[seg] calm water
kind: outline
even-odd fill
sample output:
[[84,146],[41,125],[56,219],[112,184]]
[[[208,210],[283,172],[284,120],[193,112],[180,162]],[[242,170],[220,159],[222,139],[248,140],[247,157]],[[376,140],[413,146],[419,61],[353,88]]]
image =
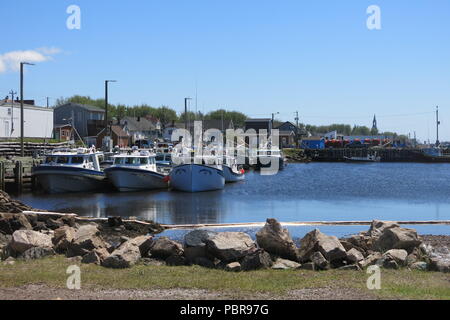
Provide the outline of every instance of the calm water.
[[[291,164],[276,176],[262,176],[255,172],[249,172],[245,182],[225,186],[224,190],[213,192],[191,194],[164,191],[152,192],[55,195],[25,194],[17,198],[34,207],[61,212],[73,212],[78,214],[98,217],[113,216],[131,216],[171,224],[246,222],[263,222],[270,216],[283,221],[307,221],[370,220],[374,219],[397,220],[450,220],[450,164],[381,163],[371,164],[327,163],[312,163],[310,164]],[[450,234],[450,226],[421,226],[416,228],[423,233]],[[367,229],[360,226],[342,228],[332,227],[335,233],[342,234]],[[293,234],[306,232],[310,229],[302,227],[293,230]]]

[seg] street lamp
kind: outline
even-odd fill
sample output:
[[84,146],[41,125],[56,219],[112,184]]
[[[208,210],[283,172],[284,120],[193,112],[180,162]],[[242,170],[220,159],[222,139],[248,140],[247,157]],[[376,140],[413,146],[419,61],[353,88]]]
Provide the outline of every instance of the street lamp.
[[106,130],[105,132],[107,136],[109,134],[108,129],[108,83],[111,82],[118,82],[115,80],[105,80],[105,121],[104,119],[105,129]]
[[21,157],[24,157],[24,106],[23,108],[24,103],[23,98],[24,97],[23,90],[23,66],[26,65],[34,65],[34,64],[26,62],[20,62],[20,89],[21,109],[21,137],[20,141],[21,147]]

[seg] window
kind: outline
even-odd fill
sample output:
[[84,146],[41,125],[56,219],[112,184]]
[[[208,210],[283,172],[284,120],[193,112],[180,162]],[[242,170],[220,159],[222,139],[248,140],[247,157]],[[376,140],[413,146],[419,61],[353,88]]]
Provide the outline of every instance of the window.
[[58,157],[57,159],[57,163],[60,164],[67,164],[69,162],[69,158],[67,157]]
[[115,165],[119,165],[123,163],[122,162],[123,158],[115,158],[114,163]]
[[148,158],[140,158],[140,164],[143,165],[147,165],[148,163]]
[[45,161],[45,163],[50,164],[48,163],[52,163],[56,161],[56,158],[54,157],[47,157]]
[[164,155],[157,155],[156,157],[156,161],[164,161]]
[[72,159],[71,163],[74,164],[83,164],[84,160],[84,158],[82,157],[72,157]]
[[10,108],[8,108],[8,114],[9,116],[12,115],[12,109]]

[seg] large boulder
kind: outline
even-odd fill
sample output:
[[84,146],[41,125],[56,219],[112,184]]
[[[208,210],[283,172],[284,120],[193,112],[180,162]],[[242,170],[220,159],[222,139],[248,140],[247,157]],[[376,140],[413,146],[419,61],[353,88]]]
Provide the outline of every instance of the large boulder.
[[192,231],[185,235],[184,240],[184,254],[188,262],[192,263],[196,260],[200,258],[209,258],[207,253],[206,246],[206,241],[217,233],[201,229],[197,229]]
[[43,258],[48,256],[52,256],[56,254],[54,250],[52,248],[44,247],[32,247],[24,252],[18,257],[25,260],[34,260]]
[[256,237],[259,247],[272,254],[279,257],[291,260],[298,261],[298,249],[291,237],[287,229],[283,229],[280,223],[275,219],[268,219],[265,226],[257,232]]
[[0,232],[5,234],[12,235],[15,231],[20,230],[31,230],[33,229],[30,223],[24,214],[2,213],[0,213]]
[[130,240],[128,241],[130,241],[136,245],[137,245],[140,251],[141,256],[143,256],[143,257],[147,255],[153,244],[153,238],[152,236],[148,236],[142,235],[144,236],[139,236]]
[[408,254],[406,250],[400,249],[391,249],[383,254],[383,259],[388,260],[394,260],[400,266],[404,266],[408,263],[406,263]]
[[68,257],[79,256],[83,256],[88,253],[96,249],[107,248],[107,245],[104,241],[100,236],[100,233],[96,225],[90,224],[81,226],[77,231],[72,241],[68,246],[67,255]]
[[330,262],[342,260],[347,257],[346,250],[340,242],[337,237],[333,236],[329,236],[322,233],[317,229],[316,229],[305,235],[305,237],[301,241],[301,245],[299,249],[299,254],[301,261],[308,262],[306,261],[311,261],[311,257],[315,252],[319,252]]
[[383,232],[388,229],[400,227],[399,225],[394,222],[390,221],[386,221],[374,220],[371,224],[369,231],[367,232],[367,236],[374,238],[376,238],[380,237]]
[[115,250],[104,260],[102,265],[109,268],[128,268],[134,265],[141,257],[140,249],[136,242],[131,240],[124,243],[118,248]]
[[353,248],[348,251],[347,252],[347,260],[352,263],[357,263],[365,259],[362,253],[356,249],[354,248]]
[[310,256],[311,262],[313,262],[315,266],[315,270],[328,270],[330,267],[330,265],[326,258],[323,256],[321,252],[315,252]]
[[296,262],[280,258],[278,258],[273,264],[271,269],[278,270],[298,269],[301,267],[301,266],[302,265]]
[[247,255],[242,259],[241,263],[241,267],[243,271],[248,271],[252,270],[265,269],[270,268],[273,264],[273,262],[269,253],[266,252],[262,249],[260,249]]
[[358,266],[363,269],[367,267],[375,264],[380,260],[382,259],[382,254],[378,252],[374,252],[366,257],[365,259],[358,262]]
[[34,247],[47,248],[52,248],[53,246],[50,236],[31,230],[18,230],[13,233],[11,241],[9,245],[14,252],[19,255],[23,253],[29,249]]
[[59,253],[65,253],[67,250],[69,246],[74,239],[76,234],[76,230],[73,228],[65,225],[65,226],[59,228],[54,231],[54,236],[52,240],[53,243],[55,248],[55,251]]
[[421,243],[415,230],[411,229],[397,227],[393,227],[384,230],[377,240],[375,241],[374,246],[375,249],[383,252],[392,249],[404,249],[409,252],[413,252],[414,248],[418,247]]
[[164,259],[164,260],[174,255],[179,255],[179,256],[183,255],[183,249],[181,244],[166,237],[161,237],[156,240],[153,243],[150,249],[150,253],[152,258],[157,258]]
[[236,261],[255,251],[256,250],[256,246],[255,242],[251,239],[249,235],[241,232],[220,232],[211,237],[206,240],[207,250],[211,255],[215,257],[224,262],[231,262]]
[[110,254],[109,253],[107,249],[103,248],[98,248],[100,249],[95,249],[82,257],[81,262],[87,264],[94,264],[101,265],[106,259]]

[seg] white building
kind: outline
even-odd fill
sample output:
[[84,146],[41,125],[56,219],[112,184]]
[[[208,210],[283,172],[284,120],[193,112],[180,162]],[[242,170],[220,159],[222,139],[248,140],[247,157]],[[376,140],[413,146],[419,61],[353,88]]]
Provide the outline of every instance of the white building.
[[[24,138],[52,138],[53,132],[53,109],[24,104]],[[19,138],[21,134],[21,121],[20,102],[16,101],[13,102],[9,100],[0,102],[0,138]]]

